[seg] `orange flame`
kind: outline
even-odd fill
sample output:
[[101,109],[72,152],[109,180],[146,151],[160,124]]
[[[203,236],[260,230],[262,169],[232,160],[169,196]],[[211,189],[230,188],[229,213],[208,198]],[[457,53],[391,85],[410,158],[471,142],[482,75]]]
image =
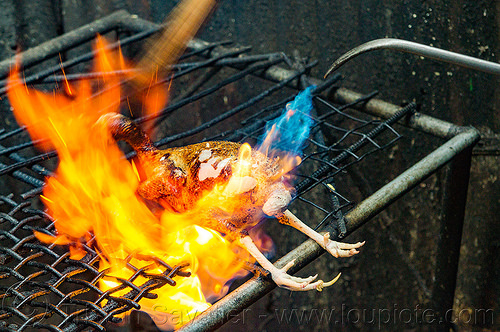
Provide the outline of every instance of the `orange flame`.
[[[142,299],[140,303],[144,309],[166,317],[163,326],[179,327],[210,306],[206,299],[215,299],[225,294],[228,280],[243,275],[242,266],[250,256],[241,249],[234,246],[217,232],[195,225],[192,216],[165,211],[160,219],[154,215],[136,194],[139,179],[136,167],[127,161],[108,131],[106,124],[98,121],[99,117],[109,112],[118,112],[120,104],[120,77],[111,74],[118,70],[125,71],[125,62],[119,53],[108,50],[103,39],[98,37],[96,45],[97,53],[94,70],[105,74],[96,82],[82,81],[73,86],[66,82],[66,93],[46,93],[26,87],[20,77],[18,67],[11,74],[8,81],[8,95],[19,123],[26,125],[33,140],[44,139],[39,148],[46,150],[57,149],[60,162],[54,177],[48,178],[42,199],[55,222],[58,235],[53,237],[40,233],[35,234],[41,242],[71,245],[71,257],[79,260],[85,253],[78,244],[90,241],[94,235],[101,257],[100,271],[107,269],[106,276],[100,283],[99,287],[104,290],[117,287],[116,280],[108,276],[129,279],[134,272],[126,268],[122,259],[130,255],[134,257],[130,263],[139,268],[145,267],[152,273],[164,273],[165,267],[141,260],[135,253],[151,255],[159,258],[172,266],[187,262],[191,277],[175,277],[177,285],[173,287],[163,287],[155,291],[159,294],[157,299]],[[221,195],[230,196],[232,192],[243,190],[240,183],[235,182],[229,186],[219,187],[200,200],[199,209],[218,200]],[[249,146],[241,151],[241,165],[235,173],[240,178],[248,175]],[[148,95],[146,104],[156,107],[167,99],[161,89],[157,89]],[[146,279],[140,277],[133,282],[139,285]]]

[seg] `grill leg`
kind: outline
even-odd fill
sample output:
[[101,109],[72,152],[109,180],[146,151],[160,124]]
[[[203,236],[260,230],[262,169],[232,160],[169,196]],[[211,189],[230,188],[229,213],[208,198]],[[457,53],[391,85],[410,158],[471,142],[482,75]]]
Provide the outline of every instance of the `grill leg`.
[[449,331],[453,328],[452,313],[457,277],[458,267],[467,194],[470,172],[472,148],[467,148],[456,156],[450,163],[449,171],[447,176],[444,197],[444,213],[440,232],[440,236],[436,261],[435,276],[435,281],[431,298],[431,303],[435,312],[433,324],[436,331]]

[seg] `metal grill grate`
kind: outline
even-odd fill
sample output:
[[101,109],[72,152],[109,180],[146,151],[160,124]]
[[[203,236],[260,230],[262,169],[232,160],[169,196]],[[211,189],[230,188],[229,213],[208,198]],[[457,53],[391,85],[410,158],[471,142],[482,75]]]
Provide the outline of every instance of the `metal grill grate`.
[[[172,146],[217,139],[254,142],[261,136],[266,121],[277,117],[286,103],[294,98],[298,91],[312,83],[317,85],[314,94],[315,111],[314,126],[297,173],[296,196],[291,208],[307,212],[312,227],[319,228],[328,224],[336,226],[333,238],[347,234],[344,215],[355,205],[348,193],[335,191],[335,183],[346,170],[373,154],[380,152],[402,137],[393,127],[397,121],[410,116],[415,111],[415,104],[410,104],[394,112],[383,121],[352,110],[367,104],[376,95],[357,96],[341,104],[332,104],[325,96],[338,89],[339,75],[326,81],[310,80],[307,75],[314,64],[293,61],[281,53],[245,55],[250,49],[246,47],[221,48],[230,42],[208,43],[195,39],[179,63],[171,67],[172,75],[167,80],[173,79],[171,101],[157,117],[138,117],[135,121],[154,123],[161,133],[169,133],[155,142],[156,146]],[[175,287],[174,277],[187,277],[181,266],[172,267],[157,258],[134,254],[146,264],[139,268],[130,263],[130,256],[124,260],[132,275],[128,280],[112,279],[120,285],[105,292],[98,289],[97,282],[110,277],[97,268],[100,258],[92,241],[83,245],[88,255],[79,260],[72,260],[67,247],[41,244],[33,234],[33,230],[53,235],[54,229],[51,219],[38,206],[37,196],[42,192],[44,177],[51,176],[56,152],[42,153],[34,152],[23,128],[0,132],[0,179],[10,183],[7,193],[0,197],[0,265],[1,290],[0,325],[5,328],[21,330],[31,327],[70,331],[88,328],[103,330],[105,322],[116,321],[115,315],[138,307],[140,298],[154,298],[154,290],[160,287]],[[159,28],[146,21],[134,19],[124,11],[117,13],[26,52],[23,61],[25,69],[89,41],[95,33],[110,34],[118,38],[112,47],[132,45],[157,32]],[[59,65],[47,67],[25,77],[28,84],[59,84],[63,79]],[[69,72],[78,64],[78,71],[86,67],[93,54],[89,53],[68,60],[63,63],[69,81],[94,77],[86,72]],[[0,62],[0,77],[5,78],[12,60]],[[150,266],[161,267],[163,273],[151,274]],[[5,87],[0,87],[0,96],[6,93]],[[376,213],[374,208],[365,214]]]
[[[143,297],[154,297],[154,288],[174,286],[173,276],[186,276],[181,266],[172,267],[156,258],[141,257],[151,263],[141,268],[135,267],[126,258],[125,263],[133,274],[128,280],[114,279],[120,285],[106,292],[100,291],[96,284],[102,279],[109,278],[105,271],[99,271],[97,265],[100,258],[90,243],[84,244],[87,254],[82,260],[72,260],[67,247],[41,244],[33,234],[33,229],[52,235],[54,230],[50,217],[40,210],[30,208],[31,201],[41,193],[43,177],[52,175],[52,167],[47,165],[47,160],[56,157],[56,152],[28,154],[33,142],[26,140],[25,131],[21,128],[0,134],[0,155],[4,158],[0,170],[0,175],[35,187],[20,194],[21,200],[16,201],[12,194],[0,197],[3,212],[1,216],[2,230],[1,244],[2,260],[2,306],[0,316],[6,327],[18,329],[34,326],[57,330],[75,330],[89,327],[102,330],[104,324],[118,314],[139,307],[138,302]],[[252,94],[216,111],[212,109],[209,120],[195,126],[188,126],[169,136],[163,137],[155,143],[159,146],[217,139],[254,142],[262,133],[266,121],[278,116],[286,103],[294,98],[296,91],[288,87],[308,84],[301,78],[314,63],[306,64],[297,69],[290,67],[291,61],[282,53],[244,55],[250,48],[237,48],[210,58],[211,49],[228,42],[205,43],[204,47],[188,50],[179,64],[172,66],[174,98],[157,118],[137,118],[136,122],[153,121],[161,128],[163,120],[171,118],[187,108],[200,110],[208,105],[217,104],[220,91],[248,86],[252,86]],[[392,119],[383,122],[358,118],[348,112],[349,107],[369,100],[374,94],[369,95],[348,105],[334,106],[319,95],[339,80],[338,76],[317,86],[315,93],[316,113],[314,117],[315,123],[303,161],[298,170],[297,208],[305,204],[313,208],[318,227],[331,220],[342,221],[344,212],[353,204],[345,195],[332,189],[335,176],[368,155],[383,149],[401,137],[390,125],[414,108],[409,107]],[[61,66],[57,65],[26,76],[26,83],[32,85],[53,83],[60,84],[64,78],[59,74]],[[295,74],[277,83],[262,80],[258,76],[278,64],[289,67]],[[92,59],[92,54],[85,54],[62,63],[67,73],[71,68]],[[153,29],[124,38],[119,42],[122,47],[148,36],[159,29]],[[65,76],[69,81],[95,77],[87,73],[70,73]],[[163,267],[163,274],[151,274],[147,268],[153,265]],[[149,280],[141,284],[137,282],[139,275]],[[345,234],[345,227],[340,221],[339,232]],[[86,39],[74,40],[73,46],[77,46]],[[5,94],[7,88],[3,87],[0,93]],[[326,128],[329,136],[322,135]]]
[[[92,248],[92,242],[83,245],[87,255],[79,260],[73,260],[67,247],[54,245],[45,245],[36,240],[33,231],[37,231],[52,234],[54,226],[49,216],[42,211],[30,207],[31,202],[16,203],[10,196],[0,196],[2,226],[0,233],[0,252],[1,306],[0,319],[3,328],[22,330],[33,327],[44,328],[55,331],[72,331],[91,327],[97,330],[104,330],[103,325],[119,313],[139,308],[138,301],[143,298],[155,298],[154,290],[165,285],[175,286],[174,276],[190,276],[181,270],[184,266],[172,267],[158,258],[134,255],[147,263],[140,268],[130,263],[131,256],[126,257],[123,262],[132,275],[129,279],[125,280],[106,275],[106,270],[98,271],[97,264],[101,257]],[[113,281],[120,285],[103,292],[96,285],[102,279]],[[145,282],[136,282],[141,277],[148,280]],[[159,266],[164,273],[157,273]],[[156,273],[151,272],[153,266]]]

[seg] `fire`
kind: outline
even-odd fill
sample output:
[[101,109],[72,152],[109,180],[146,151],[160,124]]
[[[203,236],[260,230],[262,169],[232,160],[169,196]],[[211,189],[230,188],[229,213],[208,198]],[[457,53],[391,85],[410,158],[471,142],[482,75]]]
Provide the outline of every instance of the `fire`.
[[[164,326],[179,327],[210,306],[209,302],[221,297],[227,292],[229,280],[246,274],[242,267],[250,258],[247,252],[231,243],[215,231],[196,225],[194,215],[209,205],[217,204],[234,193],[243,190],[248,181],[235,181],[226,186],[218,186],[201,199],[194,212],[183,214],[166,211],[158,218],[136,194],[140,179],[135,165],[128,162],[110,134],[106,125],[98,120],[102,115],[111,112],[119,112],[121,93],[121,78],[112,73],[121,70],[126,73],[127,65],[121,54],[109,50],[104,40],[98,37],[96,44],[97,53],[93,70],[104,74],[97,82],[81,81],[72,86],[67,81],[64,93],[48,93],[35,90],[24,85],[16,68],[9,77],[8,94],[18,122],[26,125],[33,140],[42,140],[39,148],[45,150],[58,150],[59,164],[54,176],[47,179],[42,199],[55,223],[58,235],[54,237],[41,233],[35,233],[40,241],[71,246],[71,258],[78,259],[85,255],[80,244],[95,240],[101,258],[100,271],[107,270],[99,286],[103,291],[118,286],[116,278],[130,279],[135,272],[125,266],[123,259],[132,255],[131,264],[152,273],[164,273],[165,267],[143,259],[143,255],[155,256],[171,266],[188,263],[185,269],[191,273],[191,277],[175,277],[176,286],[157,289],[158,299],[142,299],[140,303],[143,309],[164,317]],[[167,100],[166,92],[158,88],[153,93],[145,94],[144,105],[152,105],[152,112],[159,110]],[[242,162],[235,173],[237,178],[244,179],[249,175],[249,146],[245,146],[240,155]],[[140,285],[147,280],[139,277],[133,284]]]
[[287,104],[282,115],[272,121],[267,123],[265,132],[262,137],[258,150],[269,158],[273,158],[278,157],[282,168],[277,177],[286,176],[293,169],[299,165],[302,161],[299,155],[304,146],[305,142],[309,136],[313,123],[310,113],[313,107],[312,100],[312,92],[315,87],[311,86],[302,92],[291,102]]
[[[118,279],[132,280],[135,285],[143,285],[147,280],[128,267],[124,260],[150,274],[168,273],[167,268],[158,259],[171,266],[184,265],[184,270],[191,273],[190,277],[175,277],[176,287],[162,287],[153,291],[159,296],[155,299],[143,298],[140,302],[141,307],[155,317],[158,325],[167,328],[178,328],[209,307],[211,303],[227,293],[230,281],[246,274],[243,265],[254,260],[248,252],[229,241],[219,233],[203,226],[199,216],[204,216],[215,207],[225,216],[240,216],[247,212],[244,195],[260,184],[279,182],[284,188],[288,186],[286,179],[287,173],[301,162],[297,152],[308,137],[312,121],[307,113],[296,110],[312,107],[310,90],[288,105],[285,114],[269,127],[258,150],[260,157],[254,160],[255,153],[247,143],[242,145],[228,181],[215,184],[213,188],[203,193],[190,210],[180,213],[168,210],[153,213],[137,194],[141,180],[141,173],[136,164],[128,162],[114,140],[105,121],[99,121],[107,113],[119,113],[122,99],[121,85],[125,79],[134,87],[146,92],[139,94],[146,114],[154,114],[163,108],[169,98],[165,87],[155,84],[160,77],[158,69],[174,62],[215,4],[213,0],[186,0],[181,3],[159,41],[150,47],[134,71],[119,52],[111,51],[102,38],[97,38],[94,71],[103,74],[99,80],[81,81],[73,85],[65,80],[62,92],[45,93],[28,87],[21,80],[18,67],[14,69],[8,80],[8,96],[19,124],[26,125],[33,141],[40,141],[38,147],[46,151],[56,150],[59,157],[59,164],[54,176],[48,179],[41,198],[55,222],[57,233],[55,237],[39,232],[34,233],[41,242],[70,246],[71,259],[81,259],[85,254],[82,244],[92,244],[101,257],[99,270],[105,272],[98,285],[103,290],[113,290],[113,295],[123,295],[131,289],[118,289],[121,284]],[[200,167],[199,178],[216,178],[230,158],[216,163],[208,150]],[[250,230],[256,242],[268,249],[272,248],[271,240],[255,228]],[[265,211],[261,205],[263,212],[253,211],[242,226],[245,230],[258,223]],[[256,165],[279,165],[277,172],[267,173],[257,169],[258,177],[254,173]],[[141,165],[144,172],[149,172],[148,165]],[[146,257],[157,257],[156,264]]]

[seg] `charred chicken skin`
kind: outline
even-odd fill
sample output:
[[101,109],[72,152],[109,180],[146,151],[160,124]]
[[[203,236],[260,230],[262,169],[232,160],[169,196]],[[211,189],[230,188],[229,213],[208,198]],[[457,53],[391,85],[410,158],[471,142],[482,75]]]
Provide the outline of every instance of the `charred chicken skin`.
[[[329,234],[321,235],[310,228],[290,212],[287,207],[292,198],[293,188],[285,182],[280,174],[281,168],[276,159],[267,158],[264,154],[253,149],[248,150],[245,157],[241,155],[242,144],[224,141],[205,142],[186,146],[161,150],[155,147],[148,136],[128,118],[120,114],[110,113],[102,116],[99,120],[105,122],[115,140],[127,142],[136,152],[144,177],[136,192],[145,199],[160,204],[164,209],[181,213],[188,213],[206,193],[218,186],[224,196],[231,200],[230,209],[217,206],[211,206],[203,210],[203,214],[197,214],[197,224],[217,231],[225,235],[229,240],[237,242],[249,252],[263,268],[269,271],[274,281],[278,286],[292,290],[310,290],[315,289],[319,291],[335,282],[338,277],[328,283],[316,279],[316,275],[304,279],[287,275],[287,270],[293,265],[293,261],[280,269],[275,267],[258,249],[248,234],[248,230],[259,222],[265,215],[276,217],[280,222],[296,228],[314,240],[335,257],[348,257],[358,253],[357,249],[365,243],[348,244],[329,240]],[[243,159],[247,161],[247,169],[244,173],[236,171]]]

